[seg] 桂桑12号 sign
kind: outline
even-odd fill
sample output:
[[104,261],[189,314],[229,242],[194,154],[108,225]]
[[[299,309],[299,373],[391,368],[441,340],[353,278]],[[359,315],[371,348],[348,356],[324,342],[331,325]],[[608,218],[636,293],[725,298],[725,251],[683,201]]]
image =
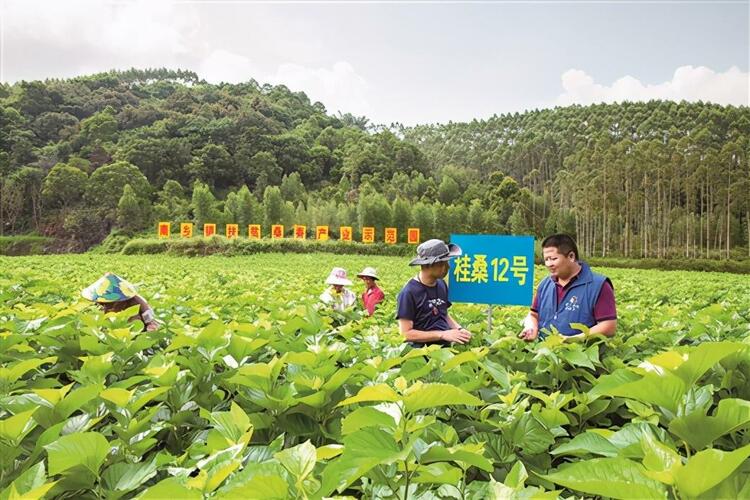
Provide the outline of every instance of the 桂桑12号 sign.
[[498,305],[513,305],[530,306],[532,301],[534,277],[534,238],[530,236],[480,235],[467,235],[453,234],[449,241],[462,248],[462,255],[452,259],[449,274],[449,297],[452,302],[472,303]]

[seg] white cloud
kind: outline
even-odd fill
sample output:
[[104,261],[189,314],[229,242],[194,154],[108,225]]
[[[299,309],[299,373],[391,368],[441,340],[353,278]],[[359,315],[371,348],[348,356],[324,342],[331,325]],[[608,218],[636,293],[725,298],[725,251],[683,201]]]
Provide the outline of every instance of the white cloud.
[[[296,57],[290,57],[287,49],[269,56],[272,47],[261,47],[254,36],[266,36],[264,29],[273,33],[278,19],[262,15],[264,11],[201,8],[193,4],[168,0],[143,0],[113,1],[73,0],[50,2],[35,0],[4,0],[4,38],[6,42],[6,61],[0,61],[8,81],[54,77],[67,77],[114,69],[161,67],[190,69],[209,82],[239,83],[254,79],[260,83],[283,84],[295,91],[303,91],[314,101],[321,101],[328,110],[365,114],[369,114],[368,94],[370,90],[364,78],[347,61],[338,61],[329,66],[322,62],[300,63],[304,56],[297,46],[291,51]],[[232,32],[228,37],[217,36],[215,25],[229,22]],[[33,47],[33,65],[23,54],[27,47]],[[279,40],[273,40],[273,47],[278,48]]]
[[369,87],[364,77],[357,73],[350,63],[343,61],[338,61],[329,68],[323,67],[311,67],[290,63],[281,64],[274,71],[261,71],[247,56],[221,49],[213,51],[198,64],[197,73],[211,83],[227,82],[236,83],[247,81],[253,78],[260,84],[268,83],[276,85],[286,85],[290,90],[305,92],[312,102],[321,101],[330,112],[342,111],[360,115],[369,113],[370,109],[367,97]]
[[737,67],[733,66],[724,72],[716,72],[706,67],[683,66],[676,69],[671,80],[656,84],[646,84],[631,76],[625,76],[616,80],[610,87],[596,82],[584,71],[577,69],[571,69],[562,74],[561,80],[564,92],[557,97],[556,105],[587,104],[603,102],[644,101],[655,99],[679,101],[683,100],[690,101],[702,100],[720,104],[748,105],[750,100],[750,78],[748,73],[740,71]]
[[246,82],[253,78],[262,83],[259,79],[257,71],[253,66],[249,58],[245,56],[229,51],[222,49],[217,49],[201,60],[195,70],[199,76],[211,83],[235,83]]
[[295,91],[304,91],[312,101],[320,101],[331,111],[349,112],[360,115],[369,113],[370,109],[367,97],[369,87],[364,77],[357,73],[350,63],[343,61],[338,61],[330,68],[312,68],[294,64],[282,64],[275,73],[269,79],[269,83],[283,84]]
[[89,0],[76,0],[61,2],[49,2],[9,0],[5,7],[4,18],[5,37],[10,47],[21,46],[25,43],[41,43],[56,50],[71,51],[70,56],[73,60],[76,51],[83,51],[97,59],[109,59],[110,67],[131,63],[139,67],[163,65],[174,65],[180,57],[191,53],[191,36],[200,25],[200,19],[194,10],[169,1],[93,2]]

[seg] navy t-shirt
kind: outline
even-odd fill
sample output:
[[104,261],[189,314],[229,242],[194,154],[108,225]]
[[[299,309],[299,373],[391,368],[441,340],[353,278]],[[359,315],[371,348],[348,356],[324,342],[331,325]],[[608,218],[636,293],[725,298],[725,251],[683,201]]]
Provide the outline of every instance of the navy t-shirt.
[[[451,303],[448,299],[448,287],[444,280],[439,279],[433,287],[426,286],[415,279],[410,279],[398,295],[397,303],[396,319],[405,319],[413,321],[413,328],[422,331],[443,331],[451,329],[447,320],[448,312]],[[438,341],[426,343],[433,344],[449,345],[449,342]]]

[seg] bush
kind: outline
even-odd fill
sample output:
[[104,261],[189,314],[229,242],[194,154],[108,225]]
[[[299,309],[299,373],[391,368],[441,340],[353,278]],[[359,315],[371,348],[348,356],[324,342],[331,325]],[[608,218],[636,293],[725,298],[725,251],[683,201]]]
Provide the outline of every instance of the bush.
[[714,272],[724,272],[740,274],[750,274],[750,260],[720,260],[698,259],[636,259],[614,258],[593,258],[585,260],[594,267],[606,267],[663,270],[680,270]]
[[46,246],[51,244],[54,241],[50,238],[40,236],[28,235],[22,235],[20,236],[0,236],[0,255],[13,256],[29,255],[42,254],[46,253]]
[[113,230],[101,243],[90,250],[91,253],[101,253],[105,254],[118,253],[122,252],[123,248],[131,241],[131,236],[119,230]]

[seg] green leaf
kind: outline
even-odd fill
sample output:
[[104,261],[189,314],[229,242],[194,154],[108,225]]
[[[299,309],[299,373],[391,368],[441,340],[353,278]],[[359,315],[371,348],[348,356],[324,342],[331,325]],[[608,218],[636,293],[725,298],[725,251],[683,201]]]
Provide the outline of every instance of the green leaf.
[[675,474],[682,466],[681,456],[673,449],[655,439],[650,435],[645,435],[641,442],[644,453],[644,457],[643,464],[648,470],[644,472],[647,476],[669,485],[673,484]]
[[292,448],[286,449],[274,455],[279,461],[300,484],[312,471],[317,460],[316,450],[309,440]]
[[82,367],[77,373],[76,379],[83,383],[98,384],[103,384],[107,374],[111,372],[113,368],[111,360],[114,354],[112,351],[99,356],[90,356],[82,357],[83,363]]
[[391,387],[385,384],[379,384],[363,387],[357,394],[340,402],[337,406],[343,406],[355,403],[364,402],[384,402],[382,401],[392,402],[399,401],[401,398]]
[[720,437],[728,433],[733,432],[750,425],[750,401],[739,399],[722,399],[719,404],[714,416],[707,416],[701,412],[694,412],[686,416],[675,418],[669,424],[669,431],[681,438],[694,448],[699,450],[704,448]]
[[242,485],[227,491],[223,494],[217,495],[217,498],[234,499],[263,500],[267,499],[272,500],[284,500],[290,497],[286,481],[278,475],[266,475],[258,474]]
[[147,391],[138,396],[136,399],[129,404],[128,409],[132,414],[136,413],[147,404],[156,398],[170,391],[172,387],[158,387]]
[[638,380],[608,389],[603,393],[612,396],[616,396],[629,398],[646,403],[655,404],[663,407],[675,413],[689,386],[680,378],[668,372],[660,374],[649,372]]
[[39,359],[32,359],[24,360],[14,364],[9,367],[0,367],[0,381],[11,382],[16,382],[26,373],[31,370],[35,369],[44,364],[54,363],[58,360],[56,356]]
[[126,408],[128,403],[132,396],[135,391],[133,390],[130,391],[125,389],[119,388],[108,388],[101,392],[100,395],[101,398],[106,400],[112,402],[121,408]]
[[[595,368],[593,364],[586,354],[582,351],[577,349],[571,349],[569,350],[559,351],[558,355],[572,366],[577,367],[584,367],[589,369],[594,370]],[[572,323],[570,328],[575,328]]]
[[509,438],[512,444],[523,453],[529,455],[545,452],[555,441],[554,437],[532,414],[526,413],[514,421],[509,430]]
[[7,441],[13,446],[18,445],[25,436],[37,425],[32,416],[36,410],[36,408],[18,414],[0,421],[0,439]]
[[189,488],[183,484],[180,479],[176,477],[172,477],[164,480],[149,488],[135,498],[142,500],[160,500],[169,499],[192,500],[203,500],[203,493],[199,490]]
[[686,356],[687,360],[676,368],[673,372],[684,381],[687,386],[691,386],[696,382],[712,367],[717,363],[726,357],[746,349],[747,345],[735,342],[705,342],[688,352]]
[[386,461],[390,461],[401,452],[393,436],[381,429],[375,428],[365,428],[348,435],[342,440],[345,447],[345,452],[344,456],[350,458],[369,458]]
[[156,475],[157,467],[155,460],[149,462],[133,463],[119,462],[109,467],[103,472],[102,477],[103,482],[109,490],[124,492],[128,492],[137,488]]
[[574,438],[550,451],[551,455],[569,455],[579,457],[590,455],[599,455],[605,457],[617,457],[619,450],[608,439],[594,432],[585,432],[574,437]]
[[416,383],[408,389],[404,399],[405,407],[407,412],[414,412],[422,409],[450,405],[461,405],[478,406],[483,404],[483,401],[463,390],[452,385],[439,383],[433,384],[422,384]]
[[416,470],[416,475],[413,480],[416,483],[443,484],[458,484],[461,480],[463,476],[462,470],[446,463],[434,463],[427,465],[420,465]]
[[208,359],[212,359],[217,352],[223,348],[229,345],[230,340],[226,325],[220,320],[214,320],[206,326],[196,338],[196,343],[199,349]]
[[679,491],[688,496],[696,496],[717,485],[732,474],[750,455],[750,444],[731,452],[727,452],[711,449],[702,451],[692,456],[684,466],[675,474],[675,483]]
[[524,488],[526,480],[528,479],[528,473],[522,461],[517,461],[510,471],[503,482],[507,486],[515,490],[519,490]]
[[344,451],[344,447],[341,445],[335,444],[331,444],[316,448],[316,461],[328,460],[333,458],[339,455]]
[[395,429],[396,423],[393,417],[372,407],[362,407],[354,411],[345,417],[342,421],[342,434],[346,435],[366,427],[376,427],[390,429]]
[[0,494],[0,500],[9,500],[13,498],[41,498],[47,491],[34,491],[46,487],[48,491],[55,483],[49,483],[45,486],[46,476],[44,462],[40,462],[31,467],[18,477],[6,488]]
[[239,443],[250,429],[252,425],[248,416],[236,403],[232,402],[231,407],[229,412],[214,412],[209,414],[201,412],[203,417],[209,419],[217,431],[225,438],[234,444]]
[[560,468],[556,472],[540,476],[545,479],[573,490],[585,493],[618,499],[665,499],[666,491],[662,484],[644,475],[644,467],[630,460],[622,458],[599,458],[574,463]]
[[51,444],[44,446],[48,453],[49,467],[49,475],[55,475],[77,466],[81,465],[97,476],[99,468],[106,458],[110,450],[110,446],[107,440],[100,434],[93,432],[86,432],[66,435],[61,437]]
[[100,393],[102,389],[100,385],[94,384],[95,385],[83,386],[73,391],[65,397],[62,401],[57,404],[55,409],[58,414],[64,418],[66,418],[86,404],[96,398]]
[[483,456],[483,445],[480,443],[468,443],[449,448],[441,446],[433,446],[421,457],[421,461],[425,463],[449,461],[456,462],[465,466],[464,468],[468,468],[468,466],[474,466],[487,472],[491,472],[495,469],[490,461]]

